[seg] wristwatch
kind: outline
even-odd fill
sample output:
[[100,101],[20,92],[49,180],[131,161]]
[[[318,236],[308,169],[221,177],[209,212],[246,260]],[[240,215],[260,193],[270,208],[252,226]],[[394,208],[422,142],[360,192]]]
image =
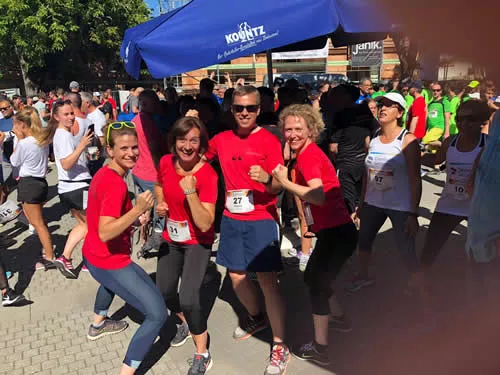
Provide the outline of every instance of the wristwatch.
[[196,193],[196,189],[191,189],[187,190],[184,190],[184,194],[186,195],[190,195],[191,194]]

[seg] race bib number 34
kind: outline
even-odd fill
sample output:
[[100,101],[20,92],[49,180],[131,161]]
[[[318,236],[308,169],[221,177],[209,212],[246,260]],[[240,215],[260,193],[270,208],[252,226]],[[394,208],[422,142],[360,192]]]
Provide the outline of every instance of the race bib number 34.
[[177,242],[185,242],[191,240],[191,236],[189,228],[188,221],[175,221],[168,218],[167,226],[169,237],[172,241]]
[[232,213],[246,213],[254,211],[254,207],[253,194],[252,190],[244,189],[242,190],[233,190],[227,192],[226,203],[226,208]]

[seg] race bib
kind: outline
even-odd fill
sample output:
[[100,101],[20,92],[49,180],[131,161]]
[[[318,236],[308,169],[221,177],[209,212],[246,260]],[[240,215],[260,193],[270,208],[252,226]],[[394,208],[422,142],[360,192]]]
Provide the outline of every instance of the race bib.
[[88,201],[88,191],[83,191],[83,200],[82,204],[83,210],[86,210],[87,209]]
[[431,110],[429,113],[429,118],[438,118],[438,111],[436,110]]
[[470,175],[471,169],[469,168],[458,167],[452,164],[449,168],[448,172],[446,188],[446,195],[453,199],[460,200],[468,200],[469,196],[466,190],[466,185]]
[[175,221],[168,218],[167,226],[169,237],[172,241],[179,242],[185,242],[191,240],[191,235],[189,229],[188,221]]
[[18,217],[22,211],[22,210],[15,202],[11,200],[7,200],[6,202],[1,205],[0,206],[0,223],[6,223]]
[[312,215],[310,206],[309,202],[304,202],[303,200],[302,204],[305,220],[306,224],[309,226],[313,225],[314,224],[314,220]]
[[242,190],[233,190],[227,192],[226,203],[226,208],[232,213],[246,213],[254,211],[254,207],[253,194],[252,190],[244,189]]
[[371,190],[382,191],[387,191],[392,190],[393,184],[393,170],[378,170],[370,168],[369,173],[369,186]]

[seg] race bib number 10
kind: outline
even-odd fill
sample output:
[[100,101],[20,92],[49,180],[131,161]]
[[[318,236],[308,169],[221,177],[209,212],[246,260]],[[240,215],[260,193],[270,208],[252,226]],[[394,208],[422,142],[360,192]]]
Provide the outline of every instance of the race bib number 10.
[[254,207],[253,194],[252,190],[244,189],[242,190],[233,190],[227,192],[226,203],[226,208],[232,213],[246,213],[254,211]]

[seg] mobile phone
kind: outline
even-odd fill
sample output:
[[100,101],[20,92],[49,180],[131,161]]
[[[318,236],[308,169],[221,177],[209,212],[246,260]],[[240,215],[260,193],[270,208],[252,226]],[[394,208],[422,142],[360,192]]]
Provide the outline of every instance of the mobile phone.
[[92,131],[91,132],[91,133],[95,133],[94,124],[90,124],[88,127],[88,130]]

